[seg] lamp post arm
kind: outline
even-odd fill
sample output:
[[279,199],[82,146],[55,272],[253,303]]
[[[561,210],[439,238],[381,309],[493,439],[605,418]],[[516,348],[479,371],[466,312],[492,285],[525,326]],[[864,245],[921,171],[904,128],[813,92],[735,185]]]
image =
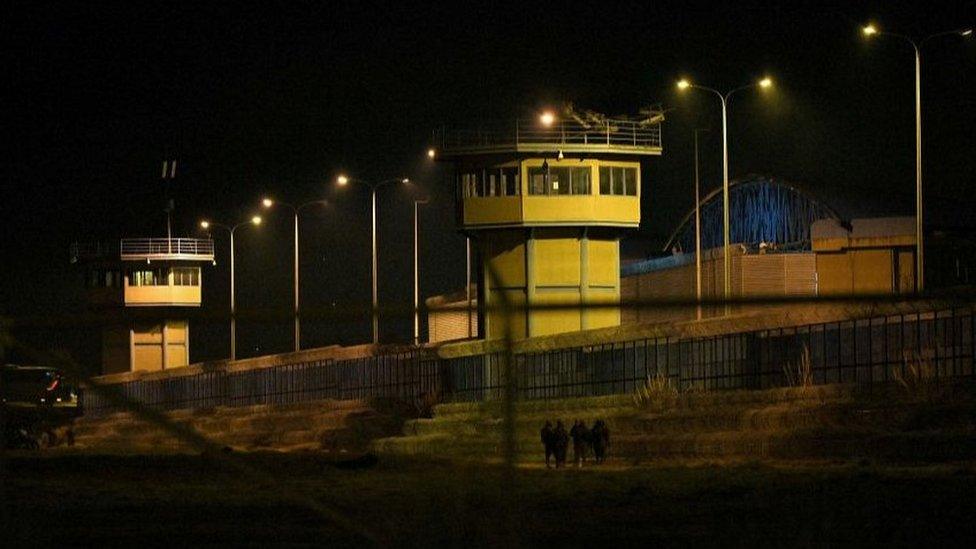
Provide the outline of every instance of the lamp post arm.
[[756,87],[758,85],[752,82],[751,84],[747,84],[733,89],[727,92],[724,97],[724,100],[728,103],[730,99],[735,93]]
[[725,103],[725,96],[719,91],[713,88],[706,86],[695,84],[690,84],[690,87],[706,91],[711,93],[717,96]]
[[968,28],[962,28],[940,32],[928,36],[919,41],[917,48],[920,49],[925,45],[925,43],[932,39],[946,36],[955,35],[964,38],[968,36],[967,31],[970,35],[972,33],[972,29],[967,27]]
[[[917,55],[920,53],[920,43],[918,43],[910,37],[902,34],[884,31],[876,33],[880,36],[884,36],[896,38],[905,41],[912,45]],[[945,33],[939,33],[929,36],[922,40],[921,44],[930,39],[950,33],[948,32]]]

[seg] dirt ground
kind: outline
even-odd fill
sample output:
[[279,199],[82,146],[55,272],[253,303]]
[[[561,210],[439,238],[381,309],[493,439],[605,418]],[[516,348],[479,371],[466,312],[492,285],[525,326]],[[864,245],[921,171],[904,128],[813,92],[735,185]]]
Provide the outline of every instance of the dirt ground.
[[511,475],[502,466],[437,462],[385,461],[357,463],[349,469],[320,454],[258,454],[142,456],[8,455],[0,465],[4,546],[64,544],[93,546],[196,545],[466,546],[542,546],[765,545],[882,544],[974,547],[976,534],[976,464],[895,467],[864,463],[682,463],[626,467],[611,463],[579,469],[548,470],[535,464],[520,467]]

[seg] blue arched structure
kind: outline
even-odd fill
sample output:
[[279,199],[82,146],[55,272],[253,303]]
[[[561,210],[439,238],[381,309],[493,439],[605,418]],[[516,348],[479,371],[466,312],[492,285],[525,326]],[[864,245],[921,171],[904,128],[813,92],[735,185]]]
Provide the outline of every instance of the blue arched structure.
[[[730,243],[743,243],[751,247],[758,246],[761,242],[774,243],[781,249],[803,250],[810,249],[810,227],[814,221],[826,218],[840,219],[834,210],[827,205],[792,185],[770,177],[762,176],[752,176],[730,182]],[[720,187],[703,197],[700,203],[701,219],[702,249],[716,248],[723,245],[722,191]],[[695,211],[693,207],[669,238],[664,250],[669,252],[676,248],[685,252],[695,252]]]

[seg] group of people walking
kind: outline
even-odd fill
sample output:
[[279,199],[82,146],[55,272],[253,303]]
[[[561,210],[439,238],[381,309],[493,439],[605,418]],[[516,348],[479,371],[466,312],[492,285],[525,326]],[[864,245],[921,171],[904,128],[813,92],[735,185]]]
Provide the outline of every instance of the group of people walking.
[[550,461],[554,460],[556,469],[565,466],[569,441],[572,440],[573,448],[573,462],[577,467],[581,467],[587,459],[587,455],[591,452],[596,463],[603,463],[610,445],[610,432],[604,420],[596,420],[591,429],[587,427],[584,421],[578,419],[574,423],[573,427],[567,432],[562,421],[558,420],[554,428],[551,421],[547,421],[541,431],[541,441],[545,450],[545,461],[547,469],[553,466]]

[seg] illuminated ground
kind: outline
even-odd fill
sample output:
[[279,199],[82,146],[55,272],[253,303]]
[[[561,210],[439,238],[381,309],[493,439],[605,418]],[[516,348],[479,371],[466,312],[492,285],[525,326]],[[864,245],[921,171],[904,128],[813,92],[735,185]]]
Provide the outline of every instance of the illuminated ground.
[[273,486],[259,486],[240,477],[227,464],[196,456],[98,457],[75,455],[58,457],[14,457],[3,462],[4,538],[34,544],[61,542],[93,544],[294,544],[369,545],[354,533],[300,504],[283,499],[282,492],[310,494],[383,544],[493,546],[508,542],[520,545],[571,545],[724,544],[915,543],[963,545],[976,542],[976,464],[900,467],[860,464],[693,464],[631,468],[609,465],[602,468],[550,471],[533,465],[517,471],[514,490],[506,489],[501,467],[441,463],[383,462],[368,468],[340,471],[322,457],[310,455],[233,455],[248,469],[274,475]]

